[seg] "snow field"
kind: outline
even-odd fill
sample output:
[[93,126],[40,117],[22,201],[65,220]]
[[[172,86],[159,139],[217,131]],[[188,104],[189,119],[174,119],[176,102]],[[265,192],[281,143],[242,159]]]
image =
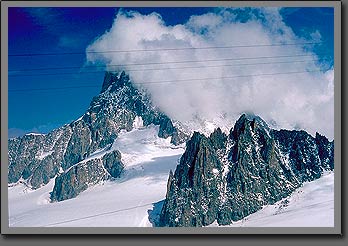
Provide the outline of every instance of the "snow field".
[[[165,198],[167,181],[170,169],[174,170],[184,149],[170,144],[170,139],[162,139],[157,137],[158,127],[152,126],[146,128],[135,129],[130,132],[123,131],[111,147],[121,151],[123,160],[125,164],[125,171],[122,177],[114,181],[108,181],[90,188],[75,198],[57,203],[49,203],[49,192],[53,190],[54,180],[42,188],[33,191],[20,184],[8,188],[9,194],[9,225],[15,227],[27,226],[32,227],[48,227],[52,226],[67,227],[126,227],[153,226],[149,220],[149,214],[153,210],[154,204]],[[102,152],[97,155],[102,157]]]
[[[157,217],[165,198],[169,170],[175,170],[179,160],[184,151],[184,146],[175,146],[170,143],[170,138],[162,139],[158,137],[158,127],[152,125],[146,128],[142,127],[142,123],[139,118],[136,124],[136,128],[129,132],[123,131],[112,145],[112,149],[120,150],[125,167],[125,171],[121,178],[111,181],[107,181],[90,188],[75,198],[57,203],[49,203],[49,192],[53,190],[54,182],[53,178],[46,186],[36,190],[31,190],[21,183],[8,188],[9,202],[9,227],[149,227],[153,226],[151,221]],[[306,183],[289,197],[272,205],[266,206],[261,210],[241,220],[229,225],[230,227],[334,227],[334,172],[324,173],[320,179]],[[94,153],[93,158],[104,156],[102,151]],[[218,226],[215,221],[211,226]]]

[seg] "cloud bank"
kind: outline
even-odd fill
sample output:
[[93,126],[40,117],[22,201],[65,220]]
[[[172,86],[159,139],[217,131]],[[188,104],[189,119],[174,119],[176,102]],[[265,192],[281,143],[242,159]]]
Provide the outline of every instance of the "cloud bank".
[[[324,72],[320,70],[323,64],[318,64],[318,56],[311,51],[311,45],[285,45],[320,41],[321,37],[319,32],[313,33],[311,40],[296,36],[290,27],[285,24],[277,8],[259,8],[255,9],[216,9],[210,13],[192,17],[184,24],[172,26],[166,25],[159,14],[142,15],[136,12],[127,12],[119,11],[111,28],[87,47],[87,51],[133,50],[133,52],[86,53],[88,63],[104,63],[109,71],[127,70],[137,87],[146,89],[150,94],[155,105],[174,119],[184,122],[196,122],[201,121],[231,127],[242,112],[251,112],[260,116],[274,128],[303,129],[314,135],[316,131],[332,139],[334,135],[334,98],[333,69]],[[225,47],[228,46],[245,46],[243,47],[204,49],[187,49],[194,47]],[[277,46],[254,46],[271,44],[285,44]],[[179,50],[164,50],[169,48],[186,48]],[[124,64],[119,67],[112,66],[116,64]],[[153,50],[146,52],[140,50]]]

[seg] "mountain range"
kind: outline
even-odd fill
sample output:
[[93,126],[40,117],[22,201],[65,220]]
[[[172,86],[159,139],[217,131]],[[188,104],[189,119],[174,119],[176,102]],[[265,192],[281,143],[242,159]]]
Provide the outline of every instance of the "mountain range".
[[260,117],[250,114],[242,114],[228,133],[218,128],[208,136],[192,129],[186,129],[181,123],[171,119],[153,104],[147,93],[133,86],[129,77],[125,72],[114,73],[106,72],[100,95],[93,98],[87,111],[78,119],[47,134],[30,134],[8,140],[9,151],[8,184],[23,183],[32,189],[37,189],[47,184],[52,179],[56,180],[50,195],[51,202],[57,202],[73,198],[90,187],[103,181],[116,179],[122,176],[124,168],[121,152],[112,146],[121,131],[131,131],[140,122],[145,127],[152,125],[159,125],[158,138],[170,138],[173,145],[186,144],[186,148],[174,172],[169,171],[166,198],[155,226],[206,226],[216,221],[221,225],[227,225],[261,209],[265,205],[272,204],[288,196],[305,182],[317,179],[326,171],[334,169],[334,143],[318,133],[314,137],[304,131],[271,129]]

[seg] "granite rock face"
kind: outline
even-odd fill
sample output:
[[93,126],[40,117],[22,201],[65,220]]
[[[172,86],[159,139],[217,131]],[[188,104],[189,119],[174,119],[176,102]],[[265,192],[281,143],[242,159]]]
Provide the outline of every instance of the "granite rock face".
[[121,174],[124,168],[124,166],[122,162],[121,161],[121,154],[120,152],[116,150],[116,151],[109,152],[104,155],[102,159],[103,166],[109,174],[111,177],[116,178],[120,177]]
[[109,180],[112,177],[116,178],[119,177],[124,167],[123,163],[121,161],[121,155],[118,150],[106,153],[102,158],[96,158],[79,163],[71,167],[63,173],[57,176],[53,190],[50,197],[52,201],[60,201],[73,198],[86,189],[103,181]]
[[187,148],[180,161],[174,173],[170,173],[168,182],[166,199],[161,212],[159,226],[207,226],[216,220],[221,225],[227,225],[261,209],[263,205],[272,204],[288,196],[305,181],[310,181],[320,177],[325,170],[333,170],[334,166],[333,157],[333,142],[329,142],[326,137],[317,134],[315,138],[303,131],[271,130],[260,117],[254,116],[242,115],[237,121],[228,136],[218,128],[208,138],[196,132],[187,143]]
[[9,148],[9,160],[8,183],[14,183],[21,179],[26,181],[32,187],[35,189],[47,184],[51,178],[55,177],[64,161],[64,152],[66,149],[73,130],[67,125],[53,131],[46,135],[36,134],[28,134],[22,137],[8,140]]
[[182,157],[174,175],[170,172],[168,183],[168,191],[164,209],[162,219],[169,226],[200,226],[209,224],[213,222],[216,216],[216,212],[218,208],[219,186],[221,179],[217,174],[221,169],[221,163],[215,154],[215,150],[211,140],[207,138],[203,135],[195,132],[192,137],[187,143],[186,151]]
[[[136,117],[141,117],[145,127],[151,124],[159,125],[159,131],[158,135],[163,138],[172,137],[172,143],[179,144],[185,142],[188,136],[184,134],[174,127],[172,121],[163,113],[152,104],[150,99],[144,91],[141,91],[132,86],[129,76],[125,72],[115,73],[106,72],[100,94],[93,98],[87,111],[77,120],[61,127],[47,134],[28,134],[22,137],[8,140],[9,150],[9,162],[8,183],[15,183],[21,180],[34,189],[36,189],[46,184],[61,171],[69,173],[70,177],[74,177],[78,174],[84,173],[83,170],[89,170],[86,162],[82,162],[90,157],[95,151],[100,150],[108,151],[122,129],[129,131],[133,129],[133,123]],[[114,153],[109,155],[110,161],[106,161],[104,168],[110,177],[119,177],[122,170],[119,168],[118,161],[115,162],[110,159],[120,160],[119,155]],[[96,170],[96,161],[90,161],[89,163]],[[59,187],[59,182],[64,183],[62,178],[57,179],[57,184]],[[101,177],[89,177],[97,180],[104,179]],[[57,197],[68,197],[72,195],[63,196],[57,195]],[[73,193],[77,193],[81,189],[76,189]],[[60,190],[68,191],[66,188]],[[77,164],[81,162],[85,165]],[[68,174],[64,179],[68,179]],[[73,165],[74,169],[70,169]]]
[[100,182],[108,179],[108,173],[103,169],[102,164],[100,159],[93,159],[83,163],[75,165],[70,168],[63,174],[57,176],[55,181],[55,185],[52,192],[50,197],[52,201],[60,201],[73,198],[83,191],[87,189],[89,186],[94,185]]

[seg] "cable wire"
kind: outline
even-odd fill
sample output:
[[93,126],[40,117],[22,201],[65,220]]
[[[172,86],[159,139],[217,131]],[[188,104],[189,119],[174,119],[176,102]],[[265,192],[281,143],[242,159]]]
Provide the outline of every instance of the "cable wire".
[[141,49],[121,50],[117,50],[95,51],[73,52],[63,52],[41,53],[37,53],[15,54],[10,54],[7,56],[12,57],[22,57],[43,56],[66,55],[71,55],[92,54],[115,53],[120,53],[143,52],[166,51],[190,50],[198,50],[221,49],[241,48],[262,47],[285,46],[311,45],[324,43],[322,42],[303,42],[301,43],[289,43],[267,44],[244,45],[221,46],[201,47],[191,47],[173,48],[151,49]]
[[[197,66],[175,67],[158,68],[136,69],[128,69],[127,72],[152,71],[165,70],[191,69],[202,68],[212,68],[227,67],[242,66],[257,65],[278,64],[295,63],[299,63],[313,61],[319,61],[316,59],[311,59],[311,60],[289,61],[266,62],[255,63],[233,64],[213,65]],[[11,77],[18,77],[37,76],[45,76],[45,75],[49,76],[62,75],[83,74],[91,74],[95,73],[106,72],[105,70],[98,70],[96,71],[86,71],[75,73],[77,72],[71,72],[51,73],[29,74],[13,74],[8,76]]]
[[116,210],[91,215],[78,218],[71,219],[57,222],[43,225],[39,226],[41,227],[45,227],[54,226],[71,222],[79,221],[81,220],[93,218],[117,213],[130,210],[139,208],[149,206],[154,204],[152,203],[147,203],[149,204],[145,204],[137,206],[127,208]]
[[[201,81],[208,80],[227,79],[231,79],[244,77],[248,77],[269,76],[277,75],[294,74],[298,74],[312,72],[323,72],[323,70],[308,70],[304,71],[295,71],[287,72],[271,73],[257,74],[239,75],[233,76],[206,78],[194,78],[178,80],[156,81],[150,81],[138,83],[132,83],[137,85],[150,84],[154,84],[173,83],[177,83],[191,81]],[[57,90],[63,89],[67,89],[84,88],[100,87],[100,85],[96,86],[97,85],[86,85],[82,86],[78,86],[60,87],[42,88],[24,89],[17,89],[9,90],[9,92],[15,92],[34,91]]]

